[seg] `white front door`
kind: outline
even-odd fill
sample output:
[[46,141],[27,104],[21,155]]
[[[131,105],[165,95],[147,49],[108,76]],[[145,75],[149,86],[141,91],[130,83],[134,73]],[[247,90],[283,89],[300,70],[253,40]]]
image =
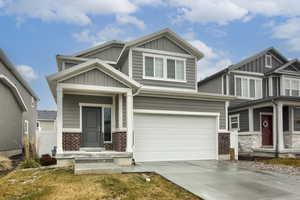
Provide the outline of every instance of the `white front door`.
[[216,159],[217,155],[216,144],[216,136],[217,128],[216,117],[200,116],[173,115],[155,114],[142,114],[134,113],[134,157],[137,162],[148,161],[161,161],[184,160],[207,160]]

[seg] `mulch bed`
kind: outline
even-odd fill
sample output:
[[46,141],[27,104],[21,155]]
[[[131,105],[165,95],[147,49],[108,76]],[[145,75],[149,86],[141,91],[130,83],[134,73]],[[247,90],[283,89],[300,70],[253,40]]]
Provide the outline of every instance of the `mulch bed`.
[[9,158],[12,162],[12,169],[3,171],[0,171],[0,176],[3,176],[16,169],[17,166],[21,163],[23,159],[23,155],[22,154],[18,154],[20,155],[17,155],[9,157]]

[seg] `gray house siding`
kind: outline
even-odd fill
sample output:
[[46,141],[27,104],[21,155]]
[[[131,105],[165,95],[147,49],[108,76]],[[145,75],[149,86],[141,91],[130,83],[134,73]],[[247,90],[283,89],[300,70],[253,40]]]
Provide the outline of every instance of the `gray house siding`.
[[127,127],[127,106],[126,102],[127,104],[126,97],[127,96],[123,96],[122,101],[123,99],[123,105],[122,103],[123,112],[122,110],[123,118],[122,116],[123,122],[123,127]]
[[104,49],[99,49],[95,51],[90,52],[79,57],[88,58],[96,58],[108,61],[117,61],[118,58],[121,52],[123,47],[119,46],[114,46]]
[[68,60],[64,61],[64,64],[65,70],[70,68],[76,65],[83,63],[85,61],[81,61],[75,60],[77,61],[73,60]]
[[213,93],[222,94],[222,80],[223,82],[222,76],[218,76],[220,77],[217,77],[204,83],[199,85],[198,87],[198,91],[201,92]]
[[16,150],[22,148],[22,116],[23,112],[20,106],[16,100],[14,95],[9,88],[0,81],[0,106],[1,110],[0,115],[0,126],[1,130],[0,139],[0,151],[5,151]]
[[136,96],[133,100],[133,105],[134,109],[140,109],[161,110],[169,110],[180,111],[201,112],[215,112],[220,113],[220,129],[225,129],[226,127],[225,105],[225,103],[223,102],[217,102],[201,100],[178,99],[171,98],[149,97],[140,96]]
[[36,107],[37,109],[37,102],[34,98],[34,101],[32,105],[32,100],[33,98],[31,94],[28,91],[20,82],[15,76],[15,75],[10,72],[4,64],[0,62],[0,74],[2,74],[4,75],[14,83],[18,89],[26,105],[28,110],[27,112],[23,112],[22,117],[22,125],[24,124],[24,120],[27,120],[29,123],[29,134],[32,143],[35,143],[35,139],[34,139],[36,132],[36,126],[37,112]]
[[186,76],[187,82],[183,83],[179,82],[164,81],[152,80],[143,79],[143,53],[140,51],[133,51],[132,54],[132,69],[133,79],[142,84],[147,85],[153,86],[170,87],[178,88],[191,89],[195,89],[196,85],[196,75],[195,77],[196,71],[195,60],[192,58],[186,58]]
[[162,37],[157,39],[156,39],[139,46],[138,47],[142,48],[146,48],[151,49],[160,50],[172,52],[186,54],[190,54],[182,48],[166,37]]
[[229,116],[232,115],[239,114],[239,124],[240,128],[239,132],[248,132],[249,130],[249,114],[248,109],[244,110],[235,112],[231,112],[230,111]]
[[112,97],[100,96],[77,95],[75,95],[65,94],[63,100],[63,128],[80,128],[80,108],[79,103],[84,103],[103,104],[112,104]]
[[111,87],[120,87],[124,88],[128,86],[126,86],[113,78],[97,69],[93,69],[91,70],[83,73],[61,82],[66,83],[79,84],[90,85],[104,86]]
[[129,66],[128,57],[126,57],[125,61],[123,63],[120,68],[120,71],[127,75],[129,75]]

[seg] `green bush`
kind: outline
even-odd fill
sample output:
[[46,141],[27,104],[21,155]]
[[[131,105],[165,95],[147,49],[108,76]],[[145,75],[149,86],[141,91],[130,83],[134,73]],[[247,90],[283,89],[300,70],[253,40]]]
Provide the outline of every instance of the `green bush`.
[[0,171],[6,171],[12,169],[12,163],[10,159],[6,157],[2,156],[0,156]]
[[40,164],[35,160],[31,158],[28,158],[26,159],[20,163],[19,167],[23,169],[30,168],[35,168],[40,167]]

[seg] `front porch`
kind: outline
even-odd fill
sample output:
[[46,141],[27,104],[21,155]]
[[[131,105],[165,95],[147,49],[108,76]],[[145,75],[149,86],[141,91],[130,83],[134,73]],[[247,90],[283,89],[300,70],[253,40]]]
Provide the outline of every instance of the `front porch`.
[[[277,156],[282,157],[300,157],[300,101],[292,100],[282,97],[284,98],[275,98],[266,102],[259,102],[248,105],[246,111],[245,108],[240,108],[239,118],[245,116],[241,122],[249,125],[245,128],[242,123],[242,129],[239,132],[239,155],[243,156],[260,157],[273,157]],[[243,122],[246,118],[248,120]]]

